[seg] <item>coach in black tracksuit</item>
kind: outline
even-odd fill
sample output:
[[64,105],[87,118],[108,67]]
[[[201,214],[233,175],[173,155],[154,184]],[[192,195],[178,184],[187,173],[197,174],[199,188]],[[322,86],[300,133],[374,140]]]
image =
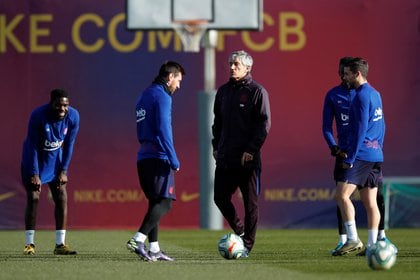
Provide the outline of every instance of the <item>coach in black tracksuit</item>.
[[[214,201],[235,233],[242,237],[247,250],[241,257],[247,257],[253,246],[255,241],[258,217],[258,196],[260,192],[261,157],[261,148],[267,136],[271,124],[268,92],[260,85],[253,80],[250,74],[253,62],[252,56],[243,51],[235,51],[229,56],[230,78],[228,82],[220,87],[217,91],[214,106],[214,122],[212,127],[213,137],[212,143],[216,164],[214,190]],[[242,194],[244,205],[245,215],[244,222],[239,218],[231,199],[238,187]]]

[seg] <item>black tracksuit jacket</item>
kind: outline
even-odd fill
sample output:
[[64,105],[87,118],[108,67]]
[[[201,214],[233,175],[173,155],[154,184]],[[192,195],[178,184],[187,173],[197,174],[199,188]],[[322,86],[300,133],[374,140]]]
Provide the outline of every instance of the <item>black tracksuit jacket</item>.
[[245,151],[253,155],[253,161],[248,164],[255,168],[261,168],[261,148],[268,134],[271,124],[271,118],[268,92],[259,84],[253,80],[251,75],[249,74],[242,79],[238,81],[231,79],[219,88],[216,94],[214,106],[214,122],[212,128],[213,137],[212,142],[213,150],[217,152],[216,165],[221,167],[232,168],[241,167],[241,157]]

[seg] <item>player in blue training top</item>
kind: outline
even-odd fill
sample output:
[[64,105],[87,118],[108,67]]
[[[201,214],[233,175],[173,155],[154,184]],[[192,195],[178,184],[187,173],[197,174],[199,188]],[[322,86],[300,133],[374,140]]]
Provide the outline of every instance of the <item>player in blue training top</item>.
[[[341,174],[346,171],[342,167],[343,160],[347,157],[347,153],[349,142],[350,123],[349,123],[350,107],[355,95],[355,89],[349,89],[347,84],[344,80],[344,66],[353,58],[349,57],[344,57],[340,59],[338,73],[342,81],[342,83],[328,91],[324,101],[323,114],[323,135],[331,151],[331,155],[336,158],[334,169],[334,179],[336,183]],[[380,180],[378,187],[377,201],[381,216],[379,227],[378,239],[385,239],[389,241],[386,236],[384,226],[384,214],[385,210],[384,199],[382,191],[382,183]],[[336,255],[337,251],[347,242],[347,236],[341,215],[340,209],[337,205],[337,215],[339,238],[338,244],[331,252],[332,255]],[[336,143],[333,132],[333,121],[335,120],[338,144]],[[358,253],[357,256],[365,256],[365,250]]]
[[[342,82],[337,86],[328,91],[325,97],[323,109],[323,124],[322,128],[324,137],[331,151],[331,155],[335,157],[335,163],[333,175],[335,181],[337,182],[339,175],[343,173],[342,164],[347,155],[349,135],[349,123],[350,107],[356,92],[348,87],[344,80],[344,66],[353,58],[349,57],[344,57],[340,59],[338,73]],[[331,250],[332,255],[333,254],[344,245],[347,240],[346,230],[345,230],[341,216],[340,209],[337,205],[337,216],[339,237],[339,241],[335,249]],[[337,142],[336,142],[333,131],[333,124],[334,120],[336,125]]]
[[[142,259],[146,261],[171,261],[175,260],[161,251],[158,241],[158,232],[160,219],[170,210],[172,203],[175,198],[174,172],[179,171],[180,164],[176,154],[173,141],[171,117],[172,111],[172,95],[180,86],[185,71],[181,65],[176,62],[168,61],[161,66],[158,75],[150,86],[144,90],[137,101],[136,110],[137,136],[140,146],[137,157],[137,167],[140,184],[145,195],[149,202],[148,209],[137,232],[127,243],[127,247],[130,251],[134,252]],[[147,251],[145,244],[147,238],[149,243],[149,250]]]
[[347,234],[347,242],[336,253],[336,255],[343,255],[355,250],[361,249],[363,245],[358,236],[355,219],[355,208],[350,198],[353,192],[358,188],[360,193],[361,199],[366,210],[367,216],[368,238],[367,247],[371,246],[376,243],[378,236],[378,231],[380,220],[380,213],[376,199],[378,188],[382,179],[382,170],[383,154],[382,150],[385,131],[385,125],[381,97],[379,93],[367,82],[368,66],[368,62],[361,58],[354,58],[345,65],[344,70],[344,79],[350,88],[356,90],[356,94],[353,101],[350,112],[350,125],[349,144],[347,152],[347,156],[343,161],[342,167],[346,170],[338,179],[336,196],[338,204],[340,208]]
[[78,253],[69,248],[65,243],[65,239],[67,222],[67,193],[66,189],[68,180],[67,173],[72,155],[74,145],[79,128],[79,115],[78,111],[69,105],[69,95],[65,90],[59,89],[55,89],[51,91],[51,97],[50,102],[34,110],[30,117],[28,128],[28,133],[23,145],[22,161],[21,166],[22,181],[27,193],[27,198],[25,216],[25,234],[26,244],[24,250],[24,254],[29,255],[35,254],[35,244],[34,239],[36,223],[38,201],[40,197],[42,184],[48,184],[55,204],[56,238],[54,254],[63,255],[72,255]]

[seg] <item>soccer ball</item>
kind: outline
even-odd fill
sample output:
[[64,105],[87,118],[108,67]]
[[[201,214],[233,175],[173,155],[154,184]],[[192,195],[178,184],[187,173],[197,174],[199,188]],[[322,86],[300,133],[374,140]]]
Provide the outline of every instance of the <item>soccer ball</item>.
[[377,243],[373,245],[366,250],[367,263],[370,268],[374,270],[388,270],[395,264],[397,256],[396,252],[397,252],[396,246],[392,244],[385,241],[377,241]]
[[218,250],[221,256],[225,258],[226,259],[236,259],[240,258],[245,249],[243,242],[243,240],[237,235],[233,233],[229,233],[221,237],[221,238],[218,243]]

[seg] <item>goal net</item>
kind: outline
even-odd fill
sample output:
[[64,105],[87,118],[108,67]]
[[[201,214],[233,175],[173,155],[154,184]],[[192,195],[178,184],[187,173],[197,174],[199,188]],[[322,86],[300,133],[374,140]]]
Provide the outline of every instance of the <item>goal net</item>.
[[385,214],[384,220],[386,229],[387,228],[420,227],[420,177],[384,177],[383,184],[383,191],[385,203]]

